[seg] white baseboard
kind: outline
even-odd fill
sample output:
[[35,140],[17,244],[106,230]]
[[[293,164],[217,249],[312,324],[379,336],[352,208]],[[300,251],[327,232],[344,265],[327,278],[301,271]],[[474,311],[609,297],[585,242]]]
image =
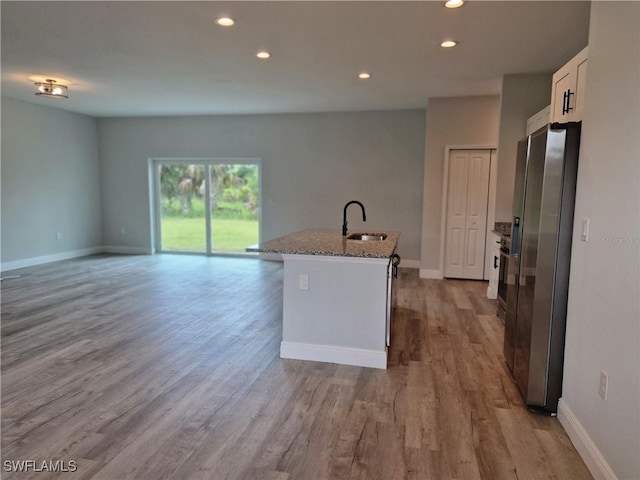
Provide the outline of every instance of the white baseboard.
[[420,278],[427,279],[443,279],[443,273],[441,270],[431,269],[422,269],[421,267],[419,274]]
[[497,290],[490,287],[487,287],[487,298],[490,299],[497,299]]
[[154,253],[151,249],[138,247],[116,246],[102,246],[102,252],[105,253],[127,254],[134,255],[150,255]]
[[401,259],[400,265],[398,265],[402,268],[420,269],[420,260],[409,260]]
[[35,257],[0,263],[0,269],[2,272],[39,265],[64,260],[101,253],[104,251],[102,246],[93,247],[54,254]]
[[64,260],[103,253],[131,254],[138,255],[148,255],[153,253],[152,250],[143,248],[133,247],[107,246],[97,246],[88,248],[29,258],[14,261],[4,262],[0,264],[0,271],[4,272]]
[[619,480],[585,429],[566,403],[561,397],[558,406],[558,413],[557,417],[595,480]]
[[282,254],[274,253],[267,253],[261,252],[257,255],[260,260],[271,261],[281,262],[283,261]]
[[285,341],[281,342],[280,357],[283,358],[324,362],[382,369],[387,369],[387,355],[386,351],[377,351],[326,345],[309,344]]

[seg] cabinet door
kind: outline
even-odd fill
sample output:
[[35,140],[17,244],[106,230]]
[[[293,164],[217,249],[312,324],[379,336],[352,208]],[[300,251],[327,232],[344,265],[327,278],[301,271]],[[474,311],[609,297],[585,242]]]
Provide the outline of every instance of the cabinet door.
[[551,122],[569,122],[582,120],[582,113],[584,101],[586,80],[588,52],[588,47],[586,47],[553,75],[551,114]]
[[[570,92],[575,92],[576,88],[575,87],[576,81],[575,76],[571,68],[563,68],[553,75],[553,95],[551,109],[552,107],[552,122],[560,122],[562,123],[570,121],[570,115],[571,111],[566,111],[567,101],[568,101],[565,96]],[[572,101],[574,99],[568,99]]]
[[583,109],[586,87],[587,63],[586,51],[584,57],[579,60],[576,73],[576,89],[574,110],[572,111],[573,115],[572,121],[581,121],[583,117]]

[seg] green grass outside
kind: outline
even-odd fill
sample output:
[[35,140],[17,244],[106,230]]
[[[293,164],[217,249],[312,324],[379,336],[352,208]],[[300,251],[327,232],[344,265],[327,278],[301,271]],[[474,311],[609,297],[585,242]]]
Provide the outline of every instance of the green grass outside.
[[[205,221],[204,217],[197,218],[181,217],[170,217],[164,216],[161,223],[162,249],[166,251],[206,252]],[[231,253],[244,252],[246,247],[258,243],[258,224],[257,220],[218,218],[214,217],[212,224],[212,248],[214,252],[226,252]]]

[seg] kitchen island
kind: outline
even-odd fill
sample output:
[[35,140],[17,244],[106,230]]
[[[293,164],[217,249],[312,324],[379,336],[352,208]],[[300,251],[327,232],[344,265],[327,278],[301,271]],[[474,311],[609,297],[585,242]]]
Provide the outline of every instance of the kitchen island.
[[386,369],[389,337],[391,305],[392,257],[396,250],[399,232],[386,232],[385,240],[350,240],[342,236],[340,231],[308,229],[269,241],[249,250],[258,252],[282,254],[284,262],[283,311],[283,338],[280,350],[280,357]]

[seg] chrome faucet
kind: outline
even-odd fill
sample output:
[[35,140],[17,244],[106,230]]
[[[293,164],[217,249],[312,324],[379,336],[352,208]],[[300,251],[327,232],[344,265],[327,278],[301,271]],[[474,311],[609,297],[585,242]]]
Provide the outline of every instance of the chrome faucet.
[[364,206],[361,202],[353,200],[351,201],[350,201],[344,206],[343,215],[342,236],[347,236],[347,210],[348,206],[352,204],[356,204],[360,206],[362,211],[362,217],[364,222],[366,222],[366,217],[365,208]]

